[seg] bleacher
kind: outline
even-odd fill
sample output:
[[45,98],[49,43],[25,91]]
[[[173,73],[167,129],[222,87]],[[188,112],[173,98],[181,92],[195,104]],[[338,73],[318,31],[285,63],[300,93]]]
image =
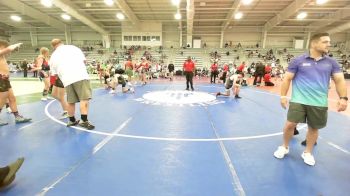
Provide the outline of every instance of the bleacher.
[[[183,64],[187,58],[187,56],[191,56],[195,62],[197,68],[209,68],[212,63],[210,53],[216,51],[221,56],[219,64],[221,65],[224,63],[233,62],[236,64],[240,64],[243,60],[248,65],[254,62],[261,61],[265,63],[270,63],[273,61],[264,61],[264,59],[258,57],[258,54],[265,55],[268,49],[254,48],[243,48],[238,50],[233,48],[204,48],[196,49],[192,48],[182,49],[163,49],[160,53],[158,48],[146,49],[148,50],[157,63],[161,60],[166,64],[173,62],[175,66],[175,70],[182,70]],[[117,59],[122,65],[127,57],[125,54],[125,49],[113,48],[107,49],[97,48],[91,51],[84,51],[88,62],[94,61],[104,62],[110,59]],[[8,60],[12,62],[17,63],[26,59],[31,62],[38,56],[39,52],[35,52],[35,47],[23,47],[13,53],[9,56]],[[274,54],[276,59],[280,59],[280,64],[284,67],[288,66],[287,59],[287,54],[290,54],[294,56],[298,56],[305,53],[306,49],[299,49],[287,48],[287,52],[281,52],[284,48],[274,48]],[[133,53],[132,58],[135,62],[139,61],[145,50],[138,50]],[[342,60],[341,55],[336,48],[332,48],[331,52],[336,60],[340,63]],[[252,56],[248,57],[249,51],[254,51]],[[230,51],[230,55],[226,55],[226,51]],[[113,54],[116,50],[117,55]],[[240,59],[236,59],[238,55]],[[257,49],[258,53],[255,53]]]
[[25,59],[30,62],[33,62],[35,58],[39,55],[39,52],[35,52],[35,48],[21,48],[17,51],[15,51],[11,53],[7,59],[8,61],[15,62],[19,62],[24,60]]

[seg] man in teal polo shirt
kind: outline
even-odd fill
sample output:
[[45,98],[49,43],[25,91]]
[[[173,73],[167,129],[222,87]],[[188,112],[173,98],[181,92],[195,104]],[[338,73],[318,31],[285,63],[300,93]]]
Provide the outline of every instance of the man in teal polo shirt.
[[330,38],[328,33],[317,33],[310,38],[310,48],[309,52],[293,59],[290,63],[284,80],[281,87],[281,105],[283,108],[287,108],[288,102],[286,96],[291,82],[292,80],[292,96],[289,105],[287,120],[284,127],[283,144],[274,152],[274,156],[279,159],[283,159],[285,155],[289,153],[289,149],[288,144],[293,135],[297,123],[307,123],[308,127],[308,130],[306,138],[307,144],[302,156],[305,163],[312,166],[315,165],[315,160],[312,154],[313,147],[318,137],[318,130],[326,126],[327,121],[328,99],[328,88],[331,75],[334,80],[339,99],[337,106],[338,112],[346,110],[348,100],[347,95],[346,83],[342,72],[338,63],[332,58],[325,55],[328,51],[330,46]]

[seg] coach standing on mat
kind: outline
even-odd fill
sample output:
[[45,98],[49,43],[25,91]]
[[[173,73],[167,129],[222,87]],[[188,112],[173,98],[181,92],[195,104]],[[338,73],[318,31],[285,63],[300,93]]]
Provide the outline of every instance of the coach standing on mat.
[[188,56],[186,61],[184,62],[183,67],[184,72],[186,79],[186,90],[189,90],[189,83],[191,86],[191,90],[194,91],[193,82],[193,78],[195,67],[195,65],[191,58],[191,56]]
[[346,83],[342,72],[338,63],[332,58],[325,55],[329,50],[330,44],[330,38],[328,33],[319,33],[312,36],[310,40],[310,48],[309,52],[294,59],[289,64],[288,69],[281,87],[281,104],[283,108],[287,107],[287,100],[286,96],[291,82],[292,80],[292,95],[289,106],[287,121],[284,127],[283,144],[274,152],[274,156],[279,159],[283,159],[285,155],[289,153],[289,149],[288,145],[291,138],[293,137],[294,129],[298,123],[308,123],[307,141],[306,148],[302,154],[302,157],[305,163],[312,166],[315,165],[315,160],[312,154],[313,147],[318,137],[318,130],[326,126],[327,121],[328,99],[328,88],[331,75],[334,80],[337,92],[339,96],[337,107],[338,111],[342,111],[346,110],[348,101],[347,94]]
[[[56,50],[52,54],[50,61],[50,65],[55,68],[54,72],[58,75],[66,89],[67,94],[68,110],[69,122],[68,120],[67,126],[73,126],[79,124],[80,126],[90,130],[96,128],[88,120],[89,99],[91,99],[92,95],[89,78],[86,67],[85,63],[86,59],[82,51],[78,47],[71,45],[64,45],[60,39],[53,39],[51,42],[52,47]],[[80,121],[75,119],[75,103],[80,102],[81,123]]]

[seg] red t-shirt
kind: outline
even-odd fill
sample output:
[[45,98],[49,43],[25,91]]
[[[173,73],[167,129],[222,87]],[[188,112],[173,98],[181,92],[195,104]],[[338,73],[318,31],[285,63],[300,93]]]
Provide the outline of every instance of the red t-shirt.
[[149,64],[146,62],[141,62],[138,68],[136,69],[143,68],[141,69],[146,69],[146,71],[149,67]]
[[193,72],[194,71],[195,65],[192,61],[186,61],[183,65],[184,71],[189,72]]
[[229,66],[228,65],[224,65],[223,70],[224,68],[224,72],[230,71],[229,70]]
[[270,74],[266,73],[264,76],[264,81],[267,82],[272,82],[270,81],[271,77]]
[[133,69],[133,66],[132,61],[127,61],[125,64],[125,69]]
[[243,70],[245,66],[245,64],[241,64],[237,69],[237,71],[243,71]]
[[211,65],[211,71],[213,72],[218,70],[218,65],[214,63],[214,64]]
[[143,69],[148,69],[149,68],[149,64],[146,62],[142,63],[141,62],[141,66],[143,66]]
[[266,65],[265,68],[265,73],[267,73],[271,72],[272,68],[270,65]]

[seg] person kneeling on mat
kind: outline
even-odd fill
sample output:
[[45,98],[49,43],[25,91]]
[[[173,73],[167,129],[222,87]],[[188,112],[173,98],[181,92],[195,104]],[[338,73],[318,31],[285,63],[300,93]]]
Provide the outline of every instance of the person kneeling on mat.
[[[125,93],[131,91],[129,92],[134,93],[134,89],[131,85],[131,83],[126,81],[123,75],[125,73],[124,70],[120,69],[116,69],[115,72],[114,79],[112,79],[111,86],[112,90],[108,93],[114,94],[115,92],[116,87],[120,84],[122,85],[122,92]],[[130,87],[125,87],[128,85]]]
[[226,81],[225,84],[225,89],[226,89],[224,93],[219,92],[215,95],[218,96],[230,96],[230,88],[232,88],[233,93],[235,96],[235,98],[242,98],[239,95],[240,88],[241,86],[242,78],[242,74],[240,73],[236,74],[231,75]]

